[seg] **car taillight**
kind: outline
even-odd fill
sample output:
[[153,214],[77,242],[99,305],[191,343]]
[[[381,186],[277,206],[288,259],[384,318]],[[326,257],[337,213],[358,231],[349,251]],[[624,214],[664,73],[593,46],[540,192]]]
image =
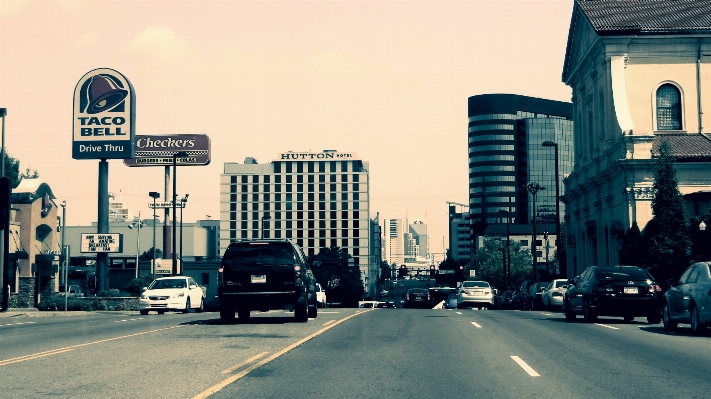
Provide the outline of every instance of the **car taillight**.
[[294,268],[295,283],[297,284],[301,284],[302,281],[301,276],[301,269],[299,265],[295,265]]
[[662,290],[660,285],[656,284],[650,284],[649,287],[649,291],[650,293],[655,292],[661,292]]

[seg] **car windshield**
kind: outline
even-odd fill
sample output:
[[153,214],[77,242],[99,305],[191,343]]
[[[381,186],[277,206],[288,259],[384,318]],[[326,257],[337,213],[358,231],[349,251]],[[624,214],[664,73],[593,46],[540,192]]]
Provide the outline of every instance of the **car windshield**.
[[567,280],[557,280],[553,282],[553,288],[560,288],[564,286],[567,286],[568,283]]
[[600,280],[643,280],[652,279],[649,275],[645,270],[636,268],[621,268],[617,269],[598,270],[597,274]]
[[266,243],[242,243],[230,245],[224,255],[222,263],[224,267],[233,269],[258,265],[295,265],[294,254],[290,245],[284,242],[268,242]]
[[464,288],[481,287],[489,287],[489,285],[487,282],[479,281],[467,281],[462,284],[463,289]]
[[185,288],[187,283],[182,279],[165,279],[161,280],[155,280],[148,289],[164,289]]

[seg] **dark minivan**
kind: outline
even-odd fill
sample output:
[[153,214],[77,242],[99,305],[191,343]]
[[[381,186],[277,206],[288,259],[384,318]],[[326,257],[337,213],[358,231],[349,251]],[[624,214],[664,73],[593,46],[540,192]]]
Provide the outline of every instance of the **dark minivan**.
[[314,318],[317,314],[316,282],[308,261],[301,248],[290,240],[268,239],[239,241],[231,243],[225,251],[220,268],[218,291],[220,302],[220,317],[223,322],[234,321],[235,311],[240,319],[248,319],[252,310],[266,311],[278,309],[293,310],[297,321],[306,322],[309,317]]

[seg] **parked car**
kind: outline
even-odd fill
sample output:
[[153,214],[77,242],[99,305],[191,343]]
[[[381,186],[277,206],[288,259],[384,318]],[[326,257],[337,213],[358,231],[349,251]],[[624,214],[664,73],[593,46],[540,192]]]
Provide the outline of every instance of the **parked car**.
[[281,309],[294,311],[295,319],[301,323],[317,316],[317,302],[316,283],[310,264],[301,247],[287,239],[258,239],[256,240],[242,240],[231,243],[226,249],[221,263],[218,290],[220,301],[220,317],[223,322],[233,321],[236,313],[240,319],[249,319],[251,310],[267,311]]
[[326,293],[322,286],[318,283],[316,283],[316,290],[317,306],[323,308],[327,307],[327,300]]
[[553,307],[563,309],[563,302],[564,294],[567,289],[568,285],[568,279],[556,279],[550,282],[542,296],[543,306],[548,308]]
[[406,308],[430,308],[432,307],[430,294],[428,289],[424,288],[412,288],[407,291],[404,302],[403,307]]
[[204,309],[204,291],[193,278],[185,276],[176,276],[155,279],[147,288],[145,286],[137,304],[141,315],[147,315],[149,311],[155,311],[159,314],[163,314],[166,311],[181,311],[184,313],[195,311],[202,312]]
[[529,280],[525,280],[517,290],[514,297],[514,305],[516,309],[525,310],[524,306],[526,298],[531,285],[537,281]]
[[500,299],[500,309],[515,309],[515,303],[514,305],[515,297],[515,291],[511,290],[506,290],[501,294]]
[[358,308],[375,308],[378,302],[379,301],[365,300],[363,301],[359,301],[358,306]]
[[671,287],[664,294],[662,317],[664,328],[670,331],[674,331],[679,323],[689,324],[693,333],[697,334],[705,330],[707,326],[711,325],[711,284],[711,275],[709,271],[709,262],[700,262],[692,265],[684,272],[678,280],[670,280],[666,283]]
[[492,309],[496,307],[496,300],[494,292],[489,283],[485,281],[464,281],[462,284],[458,293],[458,299],[457,304],[458,308],[473,307]]
[[458,296],[456,293],[452,293],[447,296],[444,306],[447,309],[457,309],[458,305]]
[[582,314],[586,321],[592,322],[599,316],[614,316],[623,317],[627,321],[631,321],[635,317],[646,317],[649,324],[658,324],[661,320],[660,307],[662,295],[661,288],[650,274],[645,270],[636,266],[592,266],[585,269],[581,275],[569,281],[569,285],[564,295],[564,312],[567,320],[574,320],[577,314]]
[[528,290],[523,297],[523,309],[533,310],[543,308],[542,296],[546,289],[549,284],[548,282],[544,282],[538,281],[530,285]]

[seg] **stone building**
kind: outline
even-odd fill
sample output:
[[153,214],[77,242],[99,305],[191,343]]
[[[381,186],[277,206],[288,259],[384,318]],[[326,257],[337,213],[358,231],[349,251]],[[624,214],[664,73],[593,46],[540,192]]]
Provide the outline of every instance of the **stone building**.
[[565,216],[568,227],[568,277],[573,277],[589,265],[613,265],[619,263],[619,252],[624,234],[635,220],[642,231],[652,217],[651,205],[654,176],[661,143],[667,141],[676,160],[678,187],[688,202],[689,216],[707,211],[693,206],[694,198],[711,189],[711,141],[702,127],[711,124],[711,117],[703,114],[703,109],[711,109],[711,5],[708,0],[575,0],[561,80],[571,87],[575,127],[574,171],[565,179]]

